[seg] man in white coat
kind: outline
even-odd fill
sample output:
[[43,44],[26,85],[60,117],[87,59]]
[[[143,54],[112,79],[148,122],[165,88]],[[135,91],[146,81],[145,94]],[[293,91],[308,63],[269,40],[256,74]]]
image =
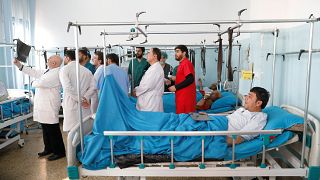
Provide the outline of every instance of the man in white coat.
[[159,62],[159,61],[161,57],[161,53],[160,49],[156,48],[151,48],[147,55],[147,60],[151,66],[149,68],[145,73],[141,80],[140,85],[136,87],[134,93],[137,97],[137,101],[136,108],[141,111],[146,111],[163,112],[163,100],[162,98],[164,90],[164,74],[163,69]]
[[22,72],[36,79],[36,80],[32,82],[32,86],[35,87],[34,106],[34,110],[33,115],[34,121],[40,122],[43,131],[44,151],[37,154],[41,157],[51,154],[48,158],[48,160],[55,160],[60,158],[65,157],[65,149],[59,124],[59,111],[61,103],[61,95],[60,97],[61,84],[59,78],[59,72],[62,61],[61,56],[55,55],[49,58],[47,64],[49,68],[46,70],[37,70],[30,67],[25,66],[16,59],[13,62]]
[[[79,124],[80,119],[78,111],[78,100],[76,74],[76,69],[75,52],[70,50],[65,52],[64,62],[65,66],[61,69],[60,74],[60,79],[63,89],[63,103],[62,103],[64,118],[63,127],[63,131],[70,131],[78,122]],[[82,113],[82,117],[84,118],[91,115],[90,100],[96,92],[96,88],[95,81],[91,72],[85,67],[80,65],[79,68],[80,75],[79,79],[80,83],[80,90]]]

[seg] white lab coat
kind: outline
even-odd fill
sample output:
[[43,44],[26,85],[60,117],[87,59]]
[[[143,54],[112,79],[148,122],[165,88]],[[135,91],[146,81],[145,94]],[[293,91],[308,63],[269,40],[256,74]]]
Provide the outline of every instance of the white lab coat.
[[33,116],[33,120],[44,124],[54,124],[59,123],[59,111],[61,104],[61,95],[60,97],[61,84],[59,78],[59,72],[60,68],[49,69],[49,71],[45,70],[35,70],[30,67],[24,66],[21,72],[23,72],[36,79],[36,80],[32,82],[32,86],[35,87],[34,106]]
[[[79,122],[78,103],[77,85],[76,78],[76,61],[72,61],[62,68],[60,72],[60,79],[63,89],[63,102],[62,102],[64,118],[63,127],[63,131],[68,131],[72,128]],[[95,81],[91,72],[86,68],[80,65],[79,67],[80,73],[80,78],[79,76],[80,84],[80,98],[85,97],[88,101],[92,98],[96,92]],[[91,115],[91,108],[82,108],[82,117],[84,118]]]
[[164,72],[162,67],[158,61],[151,66],[149,68],[145,73],[141,81],[139,86],[135,88],[136,92],[137,100],[136,108],[141,111],[146,111],[163,112],[163,100],[162,98],[164,90]]

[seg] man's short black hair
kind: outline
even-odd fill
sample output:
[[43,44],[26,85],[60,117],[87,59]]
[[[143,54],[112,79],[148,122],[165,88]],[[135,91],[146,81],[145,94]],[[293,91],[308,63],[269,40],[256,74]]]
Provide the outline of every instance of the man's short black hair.
[[255,93],[257,98],[257,100],[262,101],[261,108],[262,109],[264,109],[266,106],[268,102],[270,95],[270,94],[266,89],[259,87],[254,87],[249,91]]
[[83,47],[79,49],[79,53],[83,53],[82,54],[89,57],[89,55],[91,59],[91,56],[89,50],[85,47]]
[[186,57],[189,57],[188,50],[188,48],[184,45],[179,45],[175,47],[175,50],[178,49],[182,50],[181,51],[186,53]]
[[68,57],[71,61],[74,61],[75,59],[75,51],[73,50],[65,50],[64,56]]
[[145,53],[145,47],[136,47],[136,49],[139,48],[142,50],[143,54]]
[[153,49],[152,47],[153,54],[156,54],[157,56],[157,58],[158,62],[161,58],[161,50],[158,48],[154,47]]
[[110,59],[112,63],[117,63],[115,64],[119,66],[119,59],[118,55],[114,53],[109,53],[111,54],[107,54],[106,59]]
[[103,52],[99,51],[97,51],[93,53],[98,56],[98,60],[101,60],[100,64],[104,64],[103,57]]

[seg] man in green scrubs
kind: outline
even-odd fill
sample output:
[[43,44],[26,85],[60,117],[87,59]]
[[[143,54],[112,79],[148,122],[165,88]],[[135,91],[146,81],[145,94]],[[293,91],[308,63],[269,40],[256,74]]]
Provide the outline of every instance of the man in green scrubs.
[[[150,66],[146,59],[143,57],[145,50],[145,48],[143,47],[136,47],[136,57],[137,58],[133,59],[133,79],[132,76],[132,62],[131,60],[128,69],[128,73],[131,83],[131,89],[133,89],[139,85],[142,78],[142,77],[149,67]],[[133,88],[132,86],[133,84]]]

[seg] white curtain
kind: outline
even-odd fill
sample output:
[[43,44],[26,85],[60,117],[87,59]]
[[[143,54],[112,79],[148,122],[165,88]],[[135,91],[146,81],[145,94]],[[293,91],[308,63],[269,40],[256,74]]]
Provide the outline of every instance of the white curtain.
[[[35,9],[31,7],[33,5],[32,0],[0,0],[1,9],[0,14],[0,42],[13,43],[13,39],[19,39],[28,44],[33,44],[32,39],[32,31],[30,21],[31,23],[30,9]],[[24,84],[28,84],[29,78],[26,76],[22,75],[22,73],[12,66],[12,61],[15,56],[14,49],[10,47],[0,47],[0,74],[1,76],[0,80],[4,82],[8,88],[24,88]],[[28,62],[29,66],[34,64],[33,52],[31,50]]]

